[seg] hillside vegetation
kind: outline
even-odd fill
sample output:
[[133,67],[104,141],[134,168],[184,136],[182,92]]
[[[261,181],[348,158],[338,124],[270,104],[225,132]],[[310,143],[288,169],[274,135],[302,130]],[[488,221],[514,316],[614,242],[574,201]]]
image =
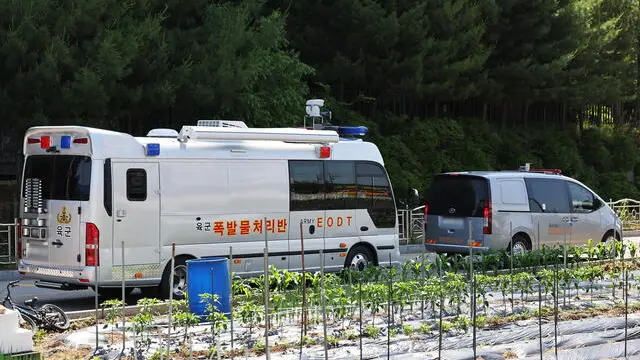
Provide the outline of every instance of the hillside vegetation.
[[300,126],[306,98],[326,98],[338,124],[367,124],[372,130],[370,137],[383,150],[396,190],[409,185],[424,190],[432,173],[448,170],[516,168],[527,161],[538,167],[555,167],[586,182],[606,198],[640,197],[633,175],[637,156],[635,128],[640,125],[640,21],[640,6],[636,0],[349,0],[179,0],[90,0],[79,2],[52,0],[3,1],[0,5],[0,126],[0,147],[3,163],[20,157],[22,135],[28,126],[82,124],[144,135],[151,128],[168,127],[177,129],[198,119],[242,119],[252,126]]

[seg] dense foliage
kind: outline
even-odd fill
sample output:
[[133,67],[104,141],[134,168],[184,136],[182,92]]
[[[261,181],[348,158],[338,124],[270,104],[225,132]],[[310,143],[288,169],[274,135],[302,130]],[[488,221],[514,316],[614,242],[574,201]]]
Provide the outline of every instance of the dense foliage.
[[[637,0],[399,0],[387,1],[365,0],[254,0],[226,1],[90,0],[79,2],[52,0],[2,1],[0,25],[0,143],[3,152],[19,153],[21,135],[29,125],[78,123],[110,128],[142,135],[152,127],[178,127],[199,118],[240,118],[255,126],[300,124],[305,99],[312,96],[329,99],[338,123],[364,123],[372,128],[371,139],[381,146],[397,190],[410,185],[424,190],[432,173],[445,170],[514,168],[527,161],[538,167],[558,167],[585,181],[607,198],[640,197],[631,172],[635,169],[637,146],[632,128],[639,125],[640,5]],[[2,144],[4,134],[14,137],[13,146]]]

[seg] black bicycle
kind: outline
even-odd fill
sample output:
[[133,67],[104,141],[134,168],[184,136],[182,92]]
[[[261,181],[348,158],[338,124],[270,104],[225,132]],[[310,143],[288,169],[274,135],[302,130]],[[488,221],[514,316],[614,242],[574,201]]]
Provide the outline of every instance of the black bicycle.
[[69,328],[70,322],[63,310],[56,306],[51,304],[45,304],[40,307],[35,307],[39,299],[36,297],[25,301],[25,306],[17,304],[12,300],[10,289],[17,286],[18,280],[10,282],[7,286],[7,295],[3,301],[3,305],[8,308],[18,312],[20,319],[20,326],[28,328],[35,333],[40,328],[63,331]]

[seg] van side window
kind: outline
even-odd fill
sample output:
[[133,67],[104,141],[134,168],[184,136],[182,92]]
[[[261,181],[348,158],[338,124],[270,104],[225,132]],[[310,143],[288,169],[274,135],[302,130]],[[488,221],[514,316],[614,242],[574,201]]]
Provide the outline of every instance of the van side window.
[[289,161],[290,191],[290,211],[301,211],[324,210],[325,191],[324,176],[324,168],[323,161],[315,160],[309,161],[305,160],[295,161]]
[[357,204],[355,173],[355,163],[352,161],[336,161],[333,160],[325,162],[326,203],[326,210],[340,210],[355,209]]
[[568,189],[565,180],[536,178],[525,178],[526,185],[528,194],[531,212],[540,213],[570,213],[570,209]]
[[585,188],[577,184],[572,182],[568,182],[568,185],[571,198],[572,205],[572,209],[574,213],[589,213],[597,210],[597,202],[594,194]]
[[127,170],[126,176],[127,198],[130,201],[145,201],[147,197],[147,175],[145,169],[139,169],[133,168]]
[[382,167],[377,164],[371,163],[358,162],[356,165],[357,193],[357,208],[367,210],[373,221],[375,226],[379,228],[390,228],[395,226],[396,220],[396,216],[395,205],[391,188],[386,173]]

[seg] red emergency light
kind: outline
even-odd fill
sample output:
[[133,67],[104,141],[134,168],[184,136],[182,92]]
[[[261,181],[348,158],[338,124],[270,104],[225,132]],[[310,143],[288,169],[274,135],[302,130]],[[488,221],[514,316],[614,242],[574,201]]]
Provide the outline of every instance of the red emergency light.
[[43,149],[49,149],[51,146],[51,140],[50,136],[42,136],[40,140],[40,147]]
[[331,154],[331,147],[327,146],[322,146],[320,149],[320,158],[330,158]]

